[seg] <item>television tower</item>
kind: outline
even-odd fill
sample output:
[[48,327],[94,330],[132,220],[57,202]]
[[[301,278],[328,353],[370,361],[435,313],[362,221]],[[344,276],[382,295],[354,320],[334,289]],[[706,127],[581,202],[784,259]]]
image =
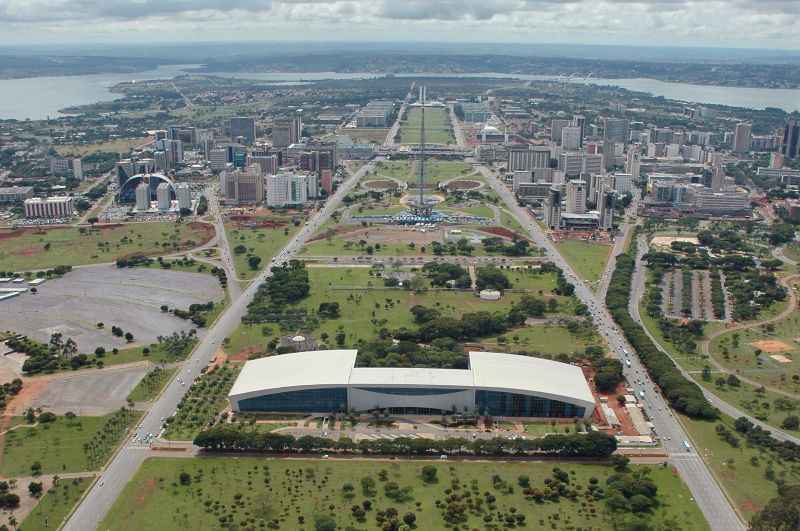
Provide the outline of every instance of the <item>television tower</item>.
[[425,178],[425,114],[426,92],[426,87],[421,86],[419,90],[419,100],[421,104],[420,144],[419,168],[418,185],[418,197],[417,204],[414,209],[414,213],[418,216],[429,218],[433,210],[426,204],[424,192]]

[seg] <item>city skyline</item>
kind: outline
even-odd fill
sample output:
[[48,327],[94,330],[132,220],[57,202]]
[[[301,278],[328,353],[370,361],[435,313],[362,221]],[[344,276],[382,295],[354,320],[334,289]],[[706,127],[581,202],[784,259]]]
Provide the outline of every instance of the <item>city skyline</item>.
[[481,35],[480,41],[504,43],[562,43],[618,45],[736,46],[742,48],[799,49],[800,45],[794,38],[800,3],[781,1],[726,0],[710,2],[687,0],[654,0],[650,1],[608,0],[599,3],[586,0],[451,0],[435,2],[410,1],[240,0],[224,3],[213,0],[195,0],[184,2],[83,1],[79,2],[0,0],[0,45],[104,42],[135,43],[145,35],[172,42],[271,40],[341,41],[344,35],[348,41],[390,41],[475,42],[475,35]]

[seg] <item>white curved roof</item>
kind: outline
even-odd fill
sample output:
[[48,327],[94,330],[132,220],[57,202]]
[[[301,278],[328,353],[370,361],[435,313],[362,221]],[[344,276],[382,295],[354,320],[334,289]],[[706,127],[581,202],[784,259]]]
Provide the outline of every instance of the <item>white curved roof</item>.
[[356,358],[357,350],[322,350],[278,355],[249,361],[244,365],[228,396],[243,398],[262,394],[269,390],[289,391],[313,387],[347,386]]
[[475,387],[479,388],[499,391],[528,393],[547,398],[584,404],[587,407],[594,407],[595,402],[592,392],[580,367],[544,359],[520,355],[488,352],[470,352],[469,357],[471,370]]
[[267,394],[322,387],[412,387],[477,389],[533,395],[571,403],[591,409],[595,403],[593,395],[580,367],[544,359],[520,355],[486,352],[469,352],[469,369],[390,368],[354,368],[358,350],[320,350],[280,355],[247,361],[229,394],[233,401]]

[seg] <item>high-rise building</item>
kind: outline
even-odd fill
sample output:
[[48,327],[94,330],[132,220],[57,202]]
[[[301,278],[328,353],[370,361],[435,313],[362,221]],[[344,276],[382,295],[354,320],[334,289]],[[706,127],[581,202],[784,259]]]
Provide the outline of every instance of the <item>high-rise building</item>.
[[638,179],[640,176],[640,156],[638,152],[638,148],[633,148],[628,151],[627,161],[625,169],[627,173],[632,175],[634,179]]
[[267,205],[271,207],[300,206],[308,200],[307,191],[308,187],[306,175],[287,172],[282,172],[275,175],[268,175],[266,178],[266,197]]
[[770,158],[770,169],[779,169],[783,167],[784,163],[784,157],[782,153],[776,152],[772,152]]
[[583,139],[587,134],[587,129],[586,116],[578,114],[573,116],[572,125],[580,128],[580,140],[579,147],[582,147],[583,143]]
[[581,126],[569,126],[563,128],[561,134],[561,146],[567,150],[575,150],[581,147],[582,143],[582,138],[583,132]]
[[751,124],[742,122],[737,124],[734,132],[733,147],[733,151],[737,153],[745,153],[749,151],[751,146],[752,128]]
[[180,183],[176,185],[176,197],[178,204],[179,210],[191,210],[192,206],[192,203],[190,187],[188,183]]
[[84,180],[84,177],[82,165],[82,161],[79,157],[72,160],[72,169],[74,178],[80,181]]
[[548,227],[552,229],[559,229],[561,222],[561,192],[560,187],[553,186],[550,190],[549,196],[545,202],[545,222]]
[[616,195],[614,191],[609,189],[603,184],[598,191],[597,208],[599,212],[599,228],[605,230],[609,230],[613,228],[613,216],[614,212]]
[[586,213],[586,203],[587,185],[585,181],[581,180],[573,180],[566,183],[566,211],[570,214],[582,214]]
[[277,120],[273,123],[272,132],[272,139],[273,147],[278,148],[284,148],[299,142],[302,135],[303,124],[301,116],[299,114],[290,119]]
[[560,143],[562,139],[562,134],[563,128],[571,125],[573,121],[566,119],[553,119],[551,123],[551,135],[550,137],[553,142]]
[[615,173],[614,176],[614,190],[620,194],[625,194],[633,192],[633,176],[629,173]]
[[725,186],[725,173],[722,162],[722,156],[720,152],[716,151],[712,153],[712,168],[711,187],[714,192],[719,192],[723,190]]
[[800,124],[797,119],[792,118],[788,120],[784,130],[782,145],[782,153],[785,159],[792,160],[800,156]]
[[150,198],[151,200],[149,183],[143,181],[139,184],[137,186],[135,190],[135,200],[136,210],[142,211],[146,211],[150,209]]
[[235,142],[240,138],[248,145],[255,143],[256,137],[256,129],[255,118],[247,117],[234,117],[230,119],[230,133],[231,139]]
[[226,169],[228,163],[230,162],[228,158],[228,149],[223,147],[218,147],[210,150],[208,157],[211,169],[215,171],[220,171]]
[[606,117],[602,119],[604,132],[603,135],[604,140],[615,142],[625,143],[628,142],[630,122],[626,119]]
[[243,169],[231,169],[223,171],[220,175],[220,188],[226,201],[233,202],[238,204],[245,203],[259,203],[263,201],[265,196],[264,185],[264,178],[259,164],[253,164]]
[[532,170],[518,170],[513,172],[513,183],[512,188],[515,194],[517,193],[521,184],[526,183],[532,183],[533,179]]
[[36,198],[25,199],[24,204],[24,210],[26,218],[39,218],[48,219],[69,218],[74,214],[73,197],[64,196],[62,197]]
[[165,212],[170,210],[171,206],[171,187],[167,182],[163,182],[158,185],[156,189],[156,193],[157,207],[159,211]]

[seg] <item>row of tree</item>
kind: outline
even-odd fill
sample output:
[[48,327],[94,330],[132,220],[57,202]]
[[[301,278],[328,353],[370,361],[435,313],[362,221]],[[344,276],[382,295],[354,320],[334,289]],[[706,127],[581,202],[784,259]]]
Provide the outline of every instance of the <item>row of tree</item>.
[[628,312],[628,305],[630,300],[632,279],[635,263],[636,244],[634,243],[628,253],[622,254],[617,258],[616,268],[612,277],[606,297],[606,304],[615,321],[622,329],[626,337],[673,408],[695,418],[717,419],[720,413],[706,399],[698,385],[686,379],[668,356],[658,349],[639,324],[635,322]]
[[268,432],[244,431],[228,425],[218,425],[203,431],[194,439],[194,444],[206,450],[233,452],[297,453],[302,454],[334,453],[372,455],[431,455],[517,456],[536,455],[572,457],[608,458],[617,448],[616,439],[602,432],[591,432],[587,434],[558,434],[536,439],[514,439],[500,438],[469,440],[461,438],[438,440],[422,438],[400,437],[392,439],[362,440],[357,443],[344,436],[337,440],[312,436],[295,437],[291,435]]

